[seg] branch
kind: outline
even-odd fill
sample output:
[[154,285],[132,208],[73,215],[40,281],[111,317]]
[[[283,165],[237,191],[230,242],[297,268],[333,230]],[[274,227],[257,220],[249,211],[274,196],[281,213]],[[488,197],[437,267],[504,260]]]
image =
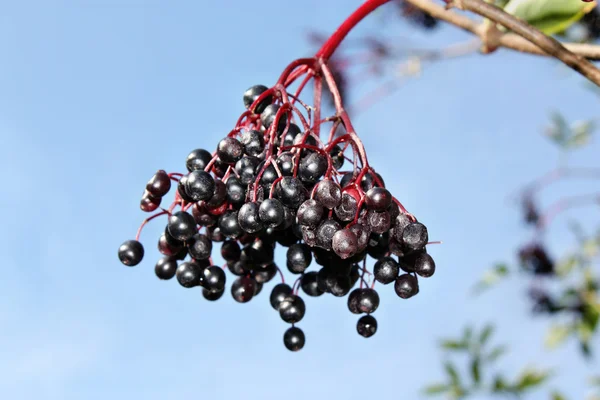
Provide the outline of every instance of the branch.
[[528,24],[508,14],[501,9],[497,7],[479,0],[456,0],[456,5],[459,5],[462,9],[474,12],[504,26],[515,33],[502,33],[497,31],[492,36],[487,28],[481,23],[470,18],[449,10],[428,0],[403,0],[439,19],[445,21],[477,36],[489,47],[503,47],[518,51],[532,54],[549,56],[557,58],[586,77],[600,87],[600,71],[586,59],[595,60],[600,60],[600,46],[585,44],[568,43],[562,44],[556,40],[545,35]]

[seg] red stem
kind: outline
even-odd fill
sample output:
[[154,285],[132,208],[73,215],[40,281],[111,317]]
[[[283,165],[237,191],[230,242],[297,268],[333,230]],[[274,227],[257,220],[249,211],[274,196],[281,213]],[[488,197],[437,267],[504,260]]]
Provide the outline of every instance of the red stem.
[[344,21],[340,26],[323,45],[320,50],[316,53],[315,57],[328,60],[343,40],[354,27],[363,19],[378,7],[392,0],[367,0]]

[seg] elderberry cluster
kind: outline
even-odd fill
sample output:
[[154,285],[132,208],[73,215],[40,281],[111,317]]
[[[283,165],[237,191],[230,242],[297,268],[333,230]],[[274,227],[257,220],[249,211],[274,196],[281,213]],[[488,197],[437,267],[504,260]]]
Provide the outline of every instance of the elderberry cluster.
[[[310,125],[296,122],[289,102],[272,89],[257,84],[244,92],[243,101],[247,110],[234,130],[219,142],[213,153],[203,149],[192,150],[186,160],[187,174],[169,173],[160,169],[147,184],[139,206],[145,213],[158,210],[165,195],[175,186],[175,199],[171,205],[146,220],[134,240],[125,241],[118,250],[119,260],[128,267],[140,264],[145,250],[138,238],[145,223],[163,214],[169,219],[158,241],[158,250],[163,256],[155,265],[155,275],[162,280],[176,279],[184,288],[201,288],[204,298],[211,301],[219,300],[226,290],[227,270],[234,279],[229,289],[234,301],[245,303],[257,296],[265,284],[279,274],[282,280],[271,289],[270,304],[284,322],[291,324],[283,336],[284,346],[293,352],[302,349],[305,343],[305,333],[296,325],[305,317],[306,305],[299,292],[311,297],[319,297],[326,293],[338,297],[348,296],[347,307],[353,314],[364,314],[358,321],[356,328],[361,337],[370,337],[377,331],[377,322],[373,315],[379,305],[379,296],[374,284],[392,285],[400,298],[407,299],[419,293],[418,276],[429,277],[435,273],[435,263],[425,248],[429,240],[427,228],[403,207],[384,186],[383,178],[365,164],[361,168],[344,153],[355,148],[332,134],[325,144]],[[286,283],[282,269],[274,262],[276,246],[284,248],[286,253],[286,269],[298,278],[293,285]],[[224,266],[214,265],[213,258],[215,246],[220,246],[220,256],[226,261]],[[368,258],[374,259],[373,272],[368,271]],[[351,164],[351,170],[342,172],[343,164]]]

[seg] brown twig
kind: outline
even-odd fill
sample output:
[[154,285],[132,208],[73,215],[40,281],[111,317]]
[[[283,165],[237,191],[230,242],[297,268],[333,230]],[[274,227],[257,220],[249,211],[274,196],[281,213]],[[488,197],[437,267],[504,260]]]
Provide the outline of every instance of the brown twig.
[[514,33],[502,33],[496,30],[494,34],[490,34],[489,29],[482,23],[447,9],[428,0],[405,0],[405,1],[437,18],[474,34],[481,38],[487,48],[503,47],[518,51],[539,55],[544,55],[554,57],[562,61],[567,65],[585,76],[600,87],[600,70],[587,60],[600,60],[600,46],[585,44],[566,43],[562,44],[556,40],[542,33],[525,22],[516,18],[497,7],[479,0],[461,0],[456,3],[463,9],[474,12],[510,29]]

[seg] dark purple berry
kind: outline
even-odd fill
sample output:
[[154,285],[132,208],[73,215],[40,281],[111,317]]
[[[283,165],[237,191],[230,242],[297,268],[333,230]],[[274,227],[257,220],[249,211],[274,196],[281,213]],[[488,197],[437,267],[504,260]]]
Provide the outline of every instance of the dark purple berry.
[[248,233],[254,233],[260,231],[263,227],[262,223],[259,217],[259,206],[256,202],[251,202],[243,205],[240,209],[238,213],[238,222],[241,229]]
[[[268,90],[267,86],[261,85],[256,85],[251,87],[244,92],[243,98],[243,102],[246,109],[250,109],[251,105],[258,99],[261,94]],[[256,114],[260,114],[264,110],[266,106],[272,102],[272,96],[268,96],[257,105],[256,105],[254,110],[250,110]]]
[[341,202],[342,194],[340,186],[336,183],[331,180],[326,179],[322,181],[317,184],[315,192],[314,198],[325,207],[329,209],[332,209],[338,206]]
[[270,304],[275,310],[279,311],[280,306],[286,297],[292,293],[292,288],[288,285],[284,283],[280,283],[273,287],[272,291],[270,295]]
[[216,292],[224,290],[226,279],[225,273],[222,268],[215,266],[209,266],[203,270],[203,274],[202,279],[203,287],[211,291]]
[[317,229],[316,233],[317,245],[322,248],[328,250],[332,250],[332,242],[334,234],[340,229],[340,225],[338,222],[329,219],[322,222]]
[[224,290],[216,291],[212,291],[208,290],[205,288],[202,289],[202,294],[205,299],[211,301],[215,301],[219,300],[222,296],[224,292]]
[[231,292],[232,296],[236,302],[243,303],[249,302],[255,294],[256,290],[256,282],[252,279],[245,276],[241,276],[236,279],[232,284],[231,288]]
[[170,216],[168,220],[168,230],[170,235],[174,238],[181,241],[185,241],[193,236],[197,232],[197,228],[196,223],[192,215],[186,212],[182,211],[178,211]]
[[399,267],[397,262],[393,258],[389,257],[385,257],[380,259],[375,263],[373,272],[375,279],[379,282],[383,284],[388,284],[394,281],[398,278],[399,272]]
[[155,197],[153,196],[146,190],[143,195],[141,200],[140,201],[140,209],[145,212],[152,212],[154,211],[160,206],[162,199],[161,197]]
[[397,295],[403,299],[407,299],[414,296],[419,292],[419,288],[417,279],[412,275],[408,274],[404,274],[399,276],[396,280],[395,285],[395,290]]
[[365,315],[360,318],[357,323],[357,331],[362,337],[368,338],[372,336],[376,333],[377,329],[377,321],[373,316],[369,315]]
[[332,241],[332,248],[335,253],[342,259],[346,259],[352,256],[357,252],[358,248],[358,241],[356,235],[349,229],[342,229],[335,232]]
[[304,292],[308,295],[312,297],[316,297],[321,296],[324,292],[318,287],[317,276],[317,271],[309,271],[311,272],[304,273],[301,278],[300,282],[300,286]]
[[360,292],[358,299],[358,308],[361,313],[365,313],[369,314],[375,312],[379,305],[380,301],[379,295],[375,289],[367,288]]
[[170,280],[175,276],[177,268],[177,261],[172,257],[165,256],[158,260],[155,266],[155,273],[158,278],[162,280]]
[[303,225],[311,227],[315,227],[319,225],[323,217],[324,213],[324,209],[322,204],[317,201],[313,199],[308,199],[302,203],[298,209],[297,214],[298,224]]
[[200,285],[202,276],[203,268],[197,264],[193,262],[182,262],[178,267],[176,271],[176,276],[178,281],[180,285],[186,288],[191,288]]
[[301,274],[307,269],[310,264],[312,260],[312,256],[311,251],[309,246],[303,243],[297,243],[290,246],[287,251],[286,258],[287,267],[289,271],[295,274]]
[[207,259],[211,256],[212,248],[212,242],[206,235],[200,234],[195,234],[192,238],[188,239],[187,243],[188,247],[188,251],[191,257],[198,260],[202,260]]
[[256,130],[248,130],[243,133],[241,138],[241,142],[244,146],[244,150],[247,155],[255,157],[260,155],[263,151],[265,146],[264,137],[262,133]]
[[392,195],[387,189],[379,187],[374,187],[368,191],[365,196],[365,203],[368,209],[381,212],[382,211],[386,211],[390,206],[392,202]]
[[284,207],[279,200],[275,199],[266,199],[260,204],[259,211],[259,216],[260,220],[265,226],[270,227],[276,227],[284,222],[285,212]]
[[210,200],[213,195],[215,190],[215,182],[213,177],[207,172],[200,170],[196,170],[188,173],[185,185],[185,192],[194,202]]
[[305,343],[305,336],[303,332],[300,328],[293,326],[288,329],[284,334],[283,340],[286,348],[291,351],[295,352],[300,350],[304,347]]
[[217,154],[221,162],[228,164],[234,164],[242,158],[244,151],[244,147],[240,141],[232,137],[226,137],[219,142],[217,149]]
[[256,170],[261,161],[255,157],[243,156],[235,165],[235,170],[238,176],[241,183],[247,185],[251,183],[255,180],[256,174]]
[[225,261],[229,262],[232,261],[239,261],[241,253],[241,249],[238,242],[234,240],[225,240],[221,247],[221,255]]
[[308,196],[307,190],[299,179],[292,177],[284,177],[276,186],[276,194],[280,201],[286,206],[293,208],[297,208],[305,201]]
[[417,274],[423,277],[431,277],[435,272],[435,263],[432,257],[428,253],[423,252],[416,258],[414,266],[415,270]]
[[144,250],[143,246],[139,241],[135,240],[127,240],[119,247],[118,252],[118,256],[120,261],[125,265],[131,267],[138,265],[142,261],[144,254]]
[[296,295],[291,294],[286,296],[279,306],[279,310],[280,316],[282,320],[288,323],[296,323],[300,321],[304,317],[306,308],[305,309],[305,304],[302,298]]
[[189,154],[186,160],[186,166],[188,171],[191,172],[195,170],[204,170],[210,162],[212,158],[211,153],[206,150],[202,149],[195,149]]
[[353,313],[356,314],[361,314],[362,312],[359,308],[359,302],[361,298],[361,293],[367,289],[360,288],[356,288],[358,289],[355,289],[349,294],[347,302],[348,309]]
[[146,186],[146,190],[151,194],[151,196],[160,198],[168,193],[171,187],[171,180],[166,171],[162,170],[158,170],[154,176],[150,179]]
[[358,210],[358,202],[356,198],[347,193],[342,193],[340,204],[334,208],[334,212],[339,219],[343,221],[352,221],[355,217]]
[[225,237],[232,238],[236,238],[240,236],[243,232],[238,222],[238,211],[229,210],[219,217],[219,225],[220,231]]
[[307,156],[302,159],[299,166],[298,175],[303,182],[315,182],[324,175],[326,171],[328,166],[327,162],[327,158],[322,154],[317,152],[313,152]]

